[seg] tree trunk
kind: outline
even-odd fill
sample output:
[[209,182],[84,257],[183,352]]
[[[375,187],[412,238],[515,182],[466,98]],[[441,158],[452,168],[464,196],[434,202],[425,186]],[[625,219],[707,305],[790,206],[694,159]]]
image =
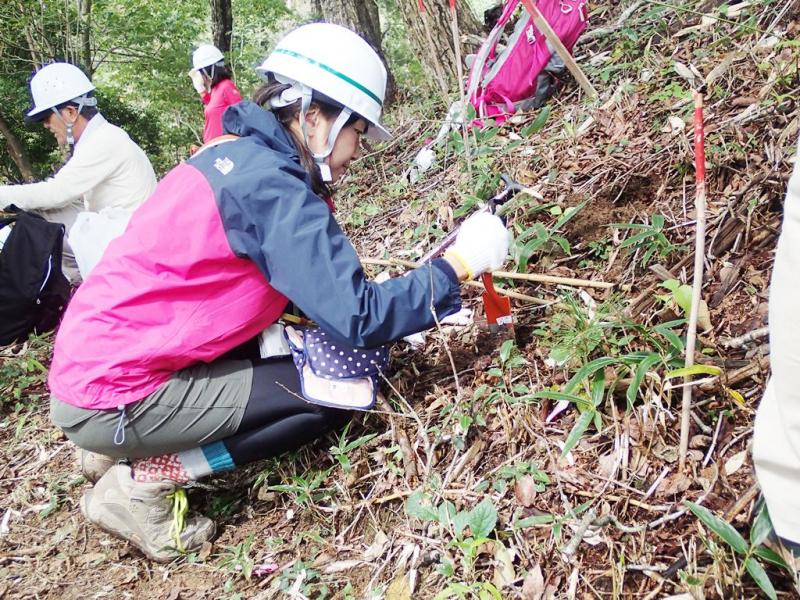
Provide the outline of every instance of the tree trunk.
[[32,168],[24,148],[20,141],[10,128],[6,120],[0,114],[0,133],[6,140],[6,145],[9,155],[17,167],[24,181],[33,181],[34,177]]
[[233,20],[231,0],[211,0],[212,32],[214,43],[223,53],[230,51],[233,25]]
[[[412,47],[436,88],[446,95],[458,88],[456,60],[451,24],[452,20],[448,0],[397,0]],[[466,34],[479,34],[480,26],[466,1],[462,0],[456,4],[460,36],[462,40]],[[472,48],[466,48],[462,41],[461,56],[465,56]],[[420,1],[424,4],[425,10],[420,12]]]
[[81,57],[84,68],[89,78],[91,79],[94,71],[93,66],[91,43],[91,22],[92,0],[79,0],[80,20]]
[[378,54],[387,67],[387,83],[386,104],[390,103],[394,98],[396,86],[394,78],[386,60],[382,47],[382,33],[380,23],[378,6],[376,0],[314,0],[313,6],[314,10],[325,21],[343,26],[353,30],[360,34]]

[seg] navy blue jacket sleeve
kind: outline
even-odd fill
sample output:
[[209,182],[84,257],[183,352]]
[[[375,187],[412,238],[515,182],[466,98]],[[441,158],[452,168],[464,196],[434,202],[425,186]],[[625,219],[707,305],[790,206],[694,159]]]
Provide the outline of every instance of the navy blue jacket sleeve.
[[[454,313],[461,308],[459,285],[453,271],[444,260],[414,270],[407,275],[378,284],[367,280],[354,248],[333,217],[325,202],[309,189],[303,170],[291,160],[281,161],[273,156],[264,161],[240,160],[236,177],[222,176],[204,168],[215,191],[223,222],[231,246],[235,253],[253,259],[273,287],[287,297],[326,331],[358,347],[373,347],[434,326],[433,307],[438,319]],[[244,139],[236,146],[248,144]]]

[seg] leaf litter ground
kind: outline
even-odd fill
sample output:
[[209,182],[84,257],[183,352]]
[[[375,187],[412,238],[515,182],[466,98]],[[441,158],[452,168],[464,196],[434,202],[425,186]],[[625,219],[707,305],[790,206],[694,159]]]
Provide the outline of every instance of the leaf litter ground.
[[[0,355],[2,406],[0,480],[0,598],[404,598],[463,597],[543,598],[755,596],[760,592],[733,552],[685,509],[684,500],[701,504],[748,536],[756,499],[750,452],[753,418],[769,369],[765,326],[770,272],[798,125],[797,10],[786,3],[756,0],[739,9],[711,1],[671,5],[647,1],[619,22],[625,7],[599,2],[577,57],[603,96],[595,107],[584,102],[572,81],[552,100],[544,127],[530,131],[540,113],[517,115],[509,125],[473,134],[471,165],[457,154],[457,134],[437,151],[437,164],[411,185],[405,173],[416,152],[438,128],[436,104],[403,103],[393,114],[398,137],[383,153],[367,154],[340,187],[338,215],[356,245],[370,275],[404,270],[374,262],[416,259],[459,218],[461,208],[492,193],[503,170],[533,190],[516,198],[507,215],[516,237],[513,269],[611,282],[613,290],[578,289],[504,279],[497,286],[546,302],[514,301],[518,345],[504,345],[480,326],[435,330],[419,351],[398,344],[377,411],[356,419],[344,435],[330,437],[285,458],[262,462],[201,484],[189,492],[192,507],[217,519],[220,534],[211,547],[169,565],[154,565],[130,547],[85,524],[76,505],[86,485],[72,464],[73,448],[48,422],[45,371],[50,339],[3,349]],[[704,293],[711,328],[700,333],[698,362],[722,370],[696,386],[688,468],[677,472],[680,389],[666,374],[683,361],[676,351],[686,327],[677,297],[661,284],[670,278],[691,285],[694,192],[690,86],[675,64],[693,65],[705,78],[709,222]],[[572,388],[573,403],[549,420],[558,404],[541,391],[563,393],[582,365],[609,359]],[[769,578],[782,595],[793,596],[791,581],[779,568],[768,567]],[[479,290],[465,289],[465,303],[480,313]],[[658,357],[637,375],[643,355]]]

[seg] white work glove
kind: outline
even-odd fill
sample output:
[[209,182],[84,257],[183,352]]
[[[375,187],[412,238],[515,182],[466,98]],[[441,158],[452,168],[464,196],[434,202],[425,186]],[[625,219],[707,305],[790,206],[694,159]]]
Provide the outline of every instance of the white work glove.
[[509,233],[500,218],[486,211],[482,211],[474,214],[463,222],[453,245],[445,252],[445,257],[455,261],[466,271],[469,280],[485,272],[499,269],[505,261],[508,255],[510,238]]
[[205,82],[202,74],[198,70],[192,69],[188,73],[193,85],[194,89],[200,94],[201,94],[207,91]]

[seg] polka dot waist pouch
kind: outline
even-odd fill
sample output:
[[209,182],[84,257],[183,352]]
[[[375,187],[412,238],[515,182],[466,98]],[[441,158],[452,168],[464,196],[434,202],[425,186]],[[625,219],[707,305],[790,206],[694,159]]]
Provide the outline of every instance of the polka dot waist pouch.
[[302,392],[305,399],[316,404],[343,409],[368,410],[374,406],[378,393],[380,373],[386,369],[388,362],[388,346],[370,349],[359,349],[339,342],[320,329],[290,326],[286,326],[284,331],[294,362],[299,372]]

